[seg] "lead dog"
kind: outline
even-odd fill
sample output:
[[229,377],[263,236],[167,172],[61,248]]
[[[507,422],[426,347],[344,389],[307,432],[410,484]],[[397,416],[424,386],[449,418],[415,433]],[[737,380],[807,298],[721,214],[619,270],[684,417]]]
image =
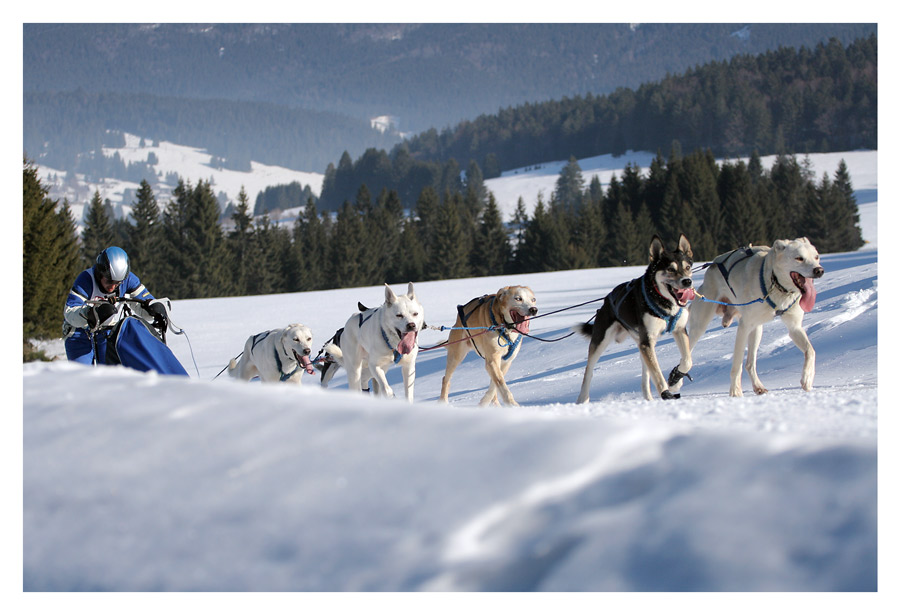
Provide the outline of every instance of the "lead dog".
[[388,384],[385,373],[392,364],[399,364],[402,370],[405,395],[408,401],[412,402],[414,398],[415,363],[418,352],[417,334],[424,326],[424,308],[416,298],[413,284],[409,282],[406,295],[397,296],[386,283],[385,288],[385,302],[377,308],[372,308],[353,314],[345,324],[340,340],[341,363],[347,372],[349,390],[362,391],[363,367],[367,367],[377,386],[377,392],[386,397],[394,397],[393,391]]
[[291,324],[284,328],[267,331],[251,336],[246,342],[239,360],[233,359],[229,362],[228,372],[229,376],[244,380],[249,380],[258,375],[262,382],[288,382],[300,384],[303,371],[312,374],[316,373],[309,358],[312,341],[312,334],[309,328],[301,324]]
[[660,335],[667,331],[671,332],[681,353],[680,367],[685,374],[691,366],[688,338],[685,328],[687,321],[685,306],[695,296],[692,284],[692,250],[687,238],[681,234],[676,252],[667,251],[659,237],[654,236],[649,246],[650,262],[643,276],[615,287],[604,299],[603,305],[597,310],[593,324],[583,323],[577,330],[591,338],[582,386],[577,402],[582,403],[589,401],[593,369],[603,351],[613,340],[620,344],[629,335],[638,343],[642,365],[642,388],[645,399],[651,400],[650,378],[663,400],[674,398],[661,371],[655,351],[655,345]]
[[[800,386],[807,391],[812,389],[815,371],[815,352],[802,326],[803,313],[813,310],[816,294],[813,279],[824,276],[824,268],[819,265],[819,253],[806,237],[792,240],[776,240],[772,246],[758,246],[736,250],[716,257],[707,271],[699,291],[701,295],[722,303],[747,305],[719,305],[704,301],[692,306],[688,325],[691,352],[705,332],[707,327],[716,314],[722,314],[722,327],[728,327],[734,319],[739,319],[732,361],[730,395],[736,397],[743,396],[741,382],[742,362],[746,349],[746,361],[744,365],[751,379],[754,392],[762,395],[768,391],[759,379],[756,367],[757,354],[762,334],[762,325],[779,315],[787,328],[791,339],[804,355]],[[671,390],[678,390],[682,383],[683,370],[676,368],[670,376]]]
[[[507,405],[518,406],[505,380],[505,375],[520,349],[523,333],[527,334],[529,330],[529,319],[537,314],[536,300],[533,292],[528,286],[508,286],[498,290],[496,294],[483,296],[472,300],[464,306],[458,306],[458,314],[455,325],[446,344],[447,350],[446,368],[442,383],[440,401],[447,402],[452,374],[469,351],[473,349],[484,359],[486,369],[490,378],[490,385],[479,405],[498,404],[498,390]],[[503,330],[495,329],[502,324]]]

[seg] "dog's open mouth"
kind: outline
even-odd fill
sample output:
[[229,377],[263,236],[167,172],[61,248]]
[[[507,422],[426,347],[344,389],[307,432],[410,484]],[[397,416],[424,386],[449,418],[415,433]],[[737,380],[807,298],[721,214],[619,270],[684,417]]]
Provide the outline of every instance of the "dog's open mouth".
[[813,309],[816,299],[816,290],[812,278],[808,278],[797,272],[790,272],[791,280],[801,293],[801,297],[799,301],[801,309],[805,312],[809,312]]
[[680,307],[685,307],[687,303],[695,298],[695,292],[693,287],[683,288],[676,288],[670,285],[667,285],[672,296],[673,296]]
[[530,327],[530,320],[521,314],[517,310],[513,310],[509,312],[513,322],[513,328],[521,333],[528,334]]
[[301,355],[295,350],[293,350],[294,357],[300,366],[304,369],[310,374],[315,374],[315,370],[312,363],[307,355]]
[[400,330],[396,330],[400,340],[397,350],[402,354],[409,354],[417,344],[417,330],[412,330],[402,334]]

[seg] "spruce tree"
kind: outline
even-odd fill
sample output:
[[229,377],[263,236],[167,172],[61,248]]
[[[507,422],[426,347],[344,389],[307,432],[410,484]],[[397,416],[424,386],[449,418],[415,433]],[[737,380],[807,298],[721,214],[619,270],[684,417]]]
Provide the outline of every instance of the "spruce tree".
[[511,251],[506,230],[503,224],[501,215],[493,193],[488,193],[488,201],[485,207],[475,234],[474,247],[471,258],[471,268],[474,275],[479,276],[497,275],[503,273],[509,260]]
[[93,262],[101,251],[115,244],[115,239],[108,209],[103,202],[98,190],[94,195],[88,206],[85,216],[85,224],[82,234],[82,246],[84,259],[89,262]]
[[425,274],[427,279],[458,279],[469,275],[468,261],[469,257],[460,210],[461,200],[458,193],[451,194],[447,191],[435,214],[435,222],[431,239],[426,247],[428,256]]
[[849,251],[856,250],[863,246],[864,242],[859,224],[859,209],[846,163],[842,158],[836,171],[833,185],[836,195],[833,208],[829,213],[829,218],[831,222],[836,247],[837,251]]
[[161,276],[161,267],[159,261],[161,257],[161,229],[160,210],[155,196],[150,185],[146,180],[142,180],[134,202],[131,216],[134,221],[134,225],[129,227],[128,239],[124,248],[129,256],[132,270],[137,274],[148,289],[155,289]]
[[40,182],[35,167],[27,159],[24,163],[23,178],[23,278],[26,284],[23,294],[23,333],[25,342],[31,337],[46,338],[61,336],[62,314],[67,294],[83,264],[77,254],[77,240],[70,208],[65,204],[60,212],[56,212],[57,202],[47,198],[48,191]]
[[364,253],[363,245],[365,233],[362,217],[357,214],[356,207],[346,200],[338,213],[334,228],[327,261],[329,274],[329,278],[326,283],[328,288],[342,288],[366,285],[361,259]]
[[252,278],[257,270],[262,267],[261,256],[257,248],[253,225],[253,219],[249,210],[249,199],[243,186],[238,195],[238,201],[231,218],[234,224],[234,228],[228,235],[225,243],[233,289],[234,293],[239,295],[254,294],[251,288],[253,284]]
[[328,239],[327,232],[320,219],[314,198],[310,197],[307,201],[304,209],[294,225],[292,247],[295,261],[298,265],[297,274],[294,280],[294,290],[299,291],[318,290],[326,287],[326,274],[325,259],[327,255]]
[[559,204],[564,210],[571,211],[576,211],[581,207],[584,188],[584,180],[581,168],[574,156],[571,156],[566,164],[562,169],[557,179],[551,200]]

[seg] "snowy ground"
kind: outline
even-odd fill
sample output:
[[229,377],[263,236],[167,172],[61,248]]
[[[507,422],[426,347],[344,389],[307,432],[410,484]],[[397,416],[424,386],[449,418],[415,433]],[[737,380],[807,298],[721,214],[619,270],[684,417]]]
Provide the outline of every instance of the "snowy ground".
[[[190,380],[142,374],[122,368],[83,368],[64,362],[23,366],[24,582],[25,591],[117,590],[430,591],[859,591],[888,590],[876,543],[891,531],[878,521],[877,463],[891,457],[890,447],[878,452],[878,371],[877,185],[873,171],[871,184],[853,172],[870,243],[860,253],[825,255],[816,308],[804,320],[818,356],[815,390],[799,390],[801,356],[778,321],[766,325],[760,352],[760,375],[770,394],[744,398],[726,396],[735,326],[722,330],[715,321],[695,352],[694,378],[678,402],[644,401],[640,393],[640,364],[633,342],[610,348],[597,365],[590,405],[575,405],[588,343],[578,335],[552,344],[527,339],[507,378],[521,408],[479,408],[476,404],[488,384],[482,363],[471,353],[456,373],[449,407],[436,403],[445,361],[440,349],[420,353],[415,405],[349,393],[343,371],[325,391],[308,375],[301,387],[236,382],[217,374],[253,333],[299,321],[313,328],[316,349],[353,313],[357,299],[374,306],[384,298],[380,287],[254,297],[175,301],[173,318],[190,337],[171,337],[170,345],[192,376]],[[639,267],[418,283],[429,325],[452,325],[457,304],[512,282],[534,288],[542,314],[602,297],[617,283],[641,274]],[[595,303],[535,320],[532,334],[553,340],[592,315]],[[666,371],[677,363],[678,352],[668,336],[657,349]],[[420,336],[420,346],[431,346],[447,335],[430,329]],[[747,610],[751,601],[721,607]],[[829,597],[819,607],[841,603]]]

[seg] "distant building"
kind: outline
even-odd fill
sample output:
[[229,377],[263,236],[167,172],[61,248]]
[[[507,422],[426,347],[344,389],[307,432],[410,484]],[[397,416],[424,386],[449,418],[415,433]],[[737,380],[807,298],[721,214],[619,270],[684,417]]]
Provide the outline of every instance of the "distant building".
[[384,115],[370,119],[370,126],[374,129],[382,133],[391,132],[395,132],[399,130],[399,118],[395,116]]

